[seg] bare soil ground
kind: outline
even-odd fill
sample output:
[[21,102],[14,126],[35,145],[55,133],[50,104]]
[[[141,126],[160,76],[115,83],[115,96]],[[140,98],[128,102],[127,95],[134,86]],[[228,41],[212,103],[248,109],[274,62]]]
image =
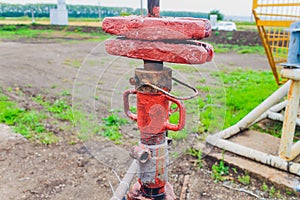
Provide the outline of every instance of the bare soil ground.
[[[10,129],[3,125],[0,126],[0,199],[7,200],[32,199],[51,199],[55,200],[76,199],[109,199],[112,195],[110,184],[115,187],[119,183],[115,173],[122,176],[128,167],[127,152],[130,146],[137,141],[138,135],[134,123],[121,129],[124,136],[121,145],[116,145],[100,137],[92,137],[85,141],[76,140],[75,144],[70,144],[70,138],[76,138],[76,128],[63,133],[59,128],[60,124],[56,128],[56,134],[62,138],[57,144],[45,146],[25,139],[18,135],[14,136]],[[10,98],[18,102],[21,107],[34,107],[31,97],[41,94],[48,98],[56,98],[66,91],[73,91],[73,100],[80,96],[85,101],[78,100],[87,111],[95,112],[99,118],[107,116],[109,109],[122,109],[122,102],[121,98],[123,90],[130,87],[127,81],[129,77],[133,76],[133,69],[142,63],[120,58],[114,60],[106,55],[101,44],[95,42],[73,41],[40,40],[37,42],[32,39],[23,41],[11,41],[0,42],[0,84]],[[169,176],[177,197],[183,200],[214,199],[257,199],[253,195],[227,188],[221,183],[215,183],[211,176],[210,166],[214,163],[210,160],[204,161],[203,169],[197,169],[197,159],[185,154],[181,154],[172,163],[169,168]],[[210,72],[218,70],[230,70],[238,68],[246,69],[269,70],[266,57],[257,55],[240,55],[233,53],[216,55],[214,62],[195,67],[196,71],[177,70],[176,74],[193,83],[197,83],[202,77],[206,78],[206,84],[213,84],[213,80],[209,76]],[[245,189],[263,197],[264,193],[261,189],[261,182],[253,178],[251,184]],[[94,101],[90,104],[91,93],[99,97],[96,103]],[[103,147],[111,146],[108,153]],[[181,153],[185,151],[186,146],[181,146]],[[17,94],[21,89],[22,95]],[[236,178],[232,174],[232,181]],[[243,187],[239,185],[235,187]]]

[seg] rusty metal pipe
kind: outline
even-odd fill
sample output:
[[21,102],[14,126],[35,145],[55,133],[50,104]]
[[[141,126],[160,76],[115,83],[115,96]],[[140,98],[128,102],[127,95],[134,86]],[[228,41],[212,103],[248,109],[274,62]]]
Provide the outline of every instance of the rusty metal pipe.
[[160,17],[160,0],[148,0],[148,17]]
[[162,71],[163,69],[163,62],[159,61],[156,61],[144,60],[144,69],[148,71]]

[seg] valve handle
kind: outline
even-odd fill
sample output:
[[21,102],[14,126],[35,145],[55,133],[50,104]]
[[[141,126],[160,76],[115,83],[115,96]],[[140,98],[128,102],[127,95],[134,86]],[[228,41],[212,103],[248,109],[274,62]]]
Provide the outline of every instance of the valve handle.
[[177,125],[176,124],[172,124],[168,122],[165,123],[165,125],[166,129],[174,131],[179,131],[183,129],[185,125],[186,110],[184,105],[181,101],[167,95],[166,94],[166,98],[170,101],[174,103],[178,106],[179,110],[179,121]]
[[137,115],[131,112],[129,106],[129,95],[133,94],[137,94],[137,91],[135,90],[129,90],[125,91],[123,95],[124,109],[125,114],[131,119],[135,121],[137,121]]

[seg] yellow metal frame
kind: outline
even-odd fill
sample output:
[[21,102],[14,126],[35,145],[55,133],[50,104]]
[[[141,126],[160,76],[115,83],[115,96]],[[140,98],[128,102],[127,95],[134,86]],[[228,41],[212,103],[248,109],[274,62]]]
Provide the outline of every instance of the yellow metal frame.
[[290,36],[288,29],[293,22],[300,20],[300,0],[253,0],[253,4],[252,11],[255,19],[258,30],[260,36],[267,55],[268,60],[273,73],[277,84],[281,84],[286,81],[280,76],[281,64],[286,62],[288,53],[289,40]]

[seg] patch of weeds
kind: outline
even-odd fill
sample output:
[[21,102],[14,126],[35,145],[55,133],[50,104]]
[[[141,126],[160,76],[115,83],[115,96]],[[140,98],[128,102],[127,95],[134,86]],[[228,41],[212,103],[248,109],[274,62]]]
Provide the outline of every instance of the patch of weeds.
[[22,134],[25,138],[40,142],[47,145],[58,142],[59,138],[52,133],[47,132],[44,126],[43,121],[46,117],[44,113],[33,110],[25,110],[18,107],[16,103],[9,100],[5,95],[1,94],[0,97],[0,122],[10,125],[15,132]]
[[[185,128],[180,131],[169,131],[168,134],[169,137],[175,140],[182,140],[187,138],[188,134],[188,130]],[[169,116],[169,122],[172,124],[178,124],[179,120],[179,112],[177,111],[173,113]],[[172,104],[171,107],[171,109],[175,111],[178,108],[176,104]]]
[[201,97],[198,101],[198,103],[200,110],[200,120],[201,124],[198,128],[198,132],[202,133],[205,132],[214,132],[214,131],[222,129],[224,127],[224,123],[226,112],[226,99],[223,88],[215,88],[209,90],[209,94],[203,99]]
[[137,113],[137,108],[135,107],[130,107],[130,111],[133,113]]
[[95,96],[94,98],[96,101],[100,100],[100,97],[99,96]]
[[224,176],[229,174],[229,167],[225,165],[223,160],[222,160],[218,163],[220,164],[214,164],[212,167],[212,177],[215,181],[219,182],[217,181],[223,181],[227,179]]
[[43,97],[39,95],[38,97],[33,98],[34,101],[41,105],[50,113],[54,116],[54,118],[67,121],[74,122],[74,113],[71,106],[65,101],[62,99],[58,99],[51,103],[43,98]]
[[[268,194],[270,198],[275,199],[273,198],[282,199],[281,191],[276,189],[274,186],[269,187],[266,183],[263,183],[262,188],[261,186],[262,191]],[[292,196],[292,193],[291,194]]]
[[[251,129],[256,130],[261,132],[265,132],[270,134],[278,138],[282,137],[281,136],[282,130],[282,122],[274,121],[265,123],[264,124],[263,126],[259,124],[254,124],[252,128],[251,126]],[[295,135],[296,136],[296,133],[295,131]],[[297,138],[295,137],[295,139]]]
[[25,87],[30,88],[34,87],[33,86],[32,84],[26,84]]
[[197,164],[198,168],[202,168],[203,166],[202,156],[202,152],[201,150],[197,150],[192,148],[188,150],[188,154],[190,154],[192,156],[197,158]]
[[276,194],[276,190],[274,186],[271,186],[269,189],[269,196],[272,198],[274,198]]
[[71,92],[67,90],[65,90],[61,92],[61,95],[64,96],[71,96]]
[[269,189],[268,185],[264,182],[261,187],[262,191],[267,192]]
[[201,83],[205,83],[206,81],[206,79],[204,78],[197,80]]
[[6,90],[9,92],[12,92],[13,90],[13,88],[12,87],[8,87]]
[[223,150],[222,157],[222,158],[218,164],[217,163],[212,166],[212,173],[211,175],[213,179],[217,182],[219,181],[223,181],[227,179],[227,178],[224,176],[229,175],[229,167],[227,166],[225,166],[224,159],[224,153],[225,153]]
[[286,188],[285,193],[290,196],[293,195],[293,191],[289,189],[287,189]]
[[233,167],[234,168],[231,168],[234,173],[237,174],[237,169]]
[[[212,44],[216,53],[222,53],[235,52],[239,54],[254,54],[265,55],[265,52],[263,46],[244,46],[240,45],[224,44]],[[228,39],[232,38],[230,37],[232,36],[228,36]]]
[[202,85],[198,85],[197,84],[196,89],[203,92],[208,92],[209,91],[209,87],[205,85],[204,86]]
[[65,59],[64,64],[70,66],[74,68],[78,68],[77,69],[81,67],[82,61],[79,59]]
[[58,85],[54,84],[52,84],[51,87],[51,89],[54,89],[58,87]]
[[122,136],[120,132],[120,127],[125,124],[128,123],[127,119],[121,118],[116,114],[112,114],[106,118],[101,119],[104,123],[102,127],[101,128],[100,134],[103,136],[108,138],[113,141],[117,141],[121,139]]
[[75,29],[74,30],[75,33],[82,32],[82,28],[80,27],[78,27]]
[[12,32],[17,30],[16,26],[14,25],[5,25],[0,29],[3,31],[12,31]]
[[226,128],[236,123],[245,116],[264,100],[278,88],[274,80],[274,78],[271,72],[259,71],[249,71],[235,70],[237,71],[229,72],[213,73],[212,76],[223,81],[224,85],[222,88],[209,88],[209,93],[207,94],[205,99],[200,99],[198,103],[201,110],[200,116],[200,120],[202,124],[201,130],[215,132],[220,125],[220,121],[225,119],[223,128]]
[[40,141],[44,144],[48,145],[56,143],[59,141],[59,138],[57,137],[52,133],[43,132],[39,134],[36,134],[34,138],[34,139]]
[[238,180],[241,184],[246,185],[250,185],[251,181],[251,179],[247,172],[246,171],[245,175],[241,176],[239,174],[238,179]]
[[102,121],[105,122],[105,126],[120,126],[126,124],[128,122],[127,119],[123,118],[121,118],[116,114],[112,114],[106,118],[103,118]]
[[176,140],[182,140],[187,138],[188,134],[188,132],[186,128],[182,129],[184,130],[178,131],[168,131],[168,136],[173,139]]

